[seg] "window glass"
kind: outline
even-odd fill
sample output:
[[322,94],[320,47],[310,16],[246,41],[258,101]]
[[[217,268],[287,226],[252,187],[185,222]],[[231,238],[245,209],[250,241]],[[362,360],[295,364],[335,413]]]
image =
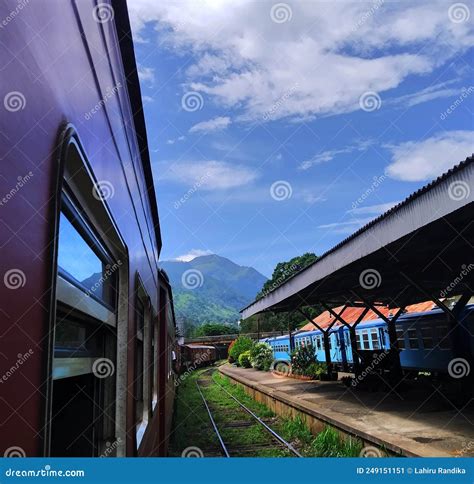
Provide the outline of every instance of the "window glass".
[[372,349],[376,350],[380,349],[380,345],[379,338],[378,329],[376,328],[372,328],[371,331]]
[[72,215],[66,215],[63,210],[60,215],[60,227],[58,249],[58,267],[61,275],[91,296],[110,307],[115,308],[116,270],[116,265],[99,256],[93,247],[95,244],[93,238],[86,235],[87,229],[81,231],[71,222]]
[[401,327],[397,327],[396,331],[398,344],[399,349],[405,349],[405,341],[403,329]]
[[144,306],[141,300],[137,299],[135,306],[136,323],[137,327],[136,338],[135,363],[135,381],[136,423],[139,424],[143,419],[143,395],[144,383],[143,381],[144,373],[143,369],[144,365],[143,361],[144,357],[143,332],[145,321],[145,311]]
[[408,348],[411,349],[418,349],[419,347],[419,343],[416,328],[411,328],[407,330],[408,340]]
[[364,349],[368,349],[370,348],[369,341],[369,337],[368,330],[362,330],[362,337],[363,347]]

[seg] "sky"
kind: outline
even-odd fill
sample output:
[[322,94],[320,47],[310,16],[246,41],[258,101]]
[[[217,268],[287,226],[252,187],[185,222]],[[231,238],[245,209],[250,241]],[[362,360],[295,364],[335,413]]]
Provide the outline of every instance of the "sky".
[[215,253],[270,276],[276,263],[310,251],[319,255],[474,152],[474,2],[429,1],[365,2],[308,0],[281,2],[258,0],[128,0],[163,237],[162,259],[191,260],[194,256]]

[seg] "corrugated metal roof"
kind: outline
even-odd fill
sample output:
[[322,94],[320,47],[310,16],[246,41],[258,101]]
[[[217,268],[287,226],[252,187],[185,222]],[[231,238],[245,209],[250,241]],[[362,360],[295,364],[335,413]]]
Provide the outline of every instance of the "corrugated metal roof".
[[[281,285],[240,310],[244,318],[263,311],[272,310],[291,310],[299,301],[298,295],[304,290],[320,281],[327,281],[326,285],[331,283],[329,276],[342,271],[351,264],[364,259],[369,261],[371,256],[384,247],[422,229],[428,231],[434,222],[445,221],[448,215],[461,218],[464,214],[460,207],[466,209],[473,199],[472,191],[461,200],[451,197],[447,184],[452,180],[470,184],[474,176],[474,170],[471,169],[474,155],[472,155],[436,179],[410,195],[403,201],[370,222],[320,256],[316,261],[290,277]],[[388,299],[393,288],[388,285],[380,285],[370,294],[376,300]],[[428,290],[437,290],[449,283],[455,274],[449,274],[435,287],[427,287]],[[346,288],[335,288],[343,300],[351,297],[349,284]],[[320,292],[325,290],[334,299],[337,295],[332,287],[320,287]],[[420,294],[413,292],[411,302],[415,302]],[[313,296],[311,303],[317,303],[317,297]],[[453,268],[460,264],[452,264]],[[307,300],[307,295],[301,299]]]
[[[341,317],[348,323],[351,324],[355,322],[364,310],[364,307],[348,307],[343,313]],[[420,303],[406,306],[406,313],[426,312],[432,310],[436,305],[430,301]],[[312,320],[317,324],[324,329],[330,325],[335,319],[328,311],[325,311]],[[394,308],[390,309],[385,306],[380,306],[376,308],[385,316],[396,314],[399,308]],[[362,321],[367,321],[379,319],[379,316],[370,309],[362,319]],[[315,326],[311,323],[307,323],[300,331],[307,331],[314,330]],[[343,305],[333,309],[339,316],[344,307]],[[340,325],[339,321],[335,325],[336,326]]]

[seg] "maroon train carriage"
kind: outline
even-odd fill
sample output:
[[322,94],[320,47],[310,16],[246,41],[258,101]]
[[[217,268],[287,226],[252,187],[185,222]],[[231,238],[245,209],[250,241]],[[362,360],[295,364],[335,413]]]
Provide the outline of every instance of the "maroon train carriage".
[[189,370],[211,365],[217,360],[217,352],[215,346],[194,344],[184,344],[179,346],[180,356],[180,368],[181,372],[189,371]]
[[0,302],[0,456],[132,456],[165,455],[175,389],[172,359],[175,326],[171,290],[166,275],[158,269],[161,240],[137,70],[125,1],[106,2],[53,0],[24,2],[5,0],[0,5],[0,19],[4,19],[0,33],[1,96],[0,111],[0,217]]

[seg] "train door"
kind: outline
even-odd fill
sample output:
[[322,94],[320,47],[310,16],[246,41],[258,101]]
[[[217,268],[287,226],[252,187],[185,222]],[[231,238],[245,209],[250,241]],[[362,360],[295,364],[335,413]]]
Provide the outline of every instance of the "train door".
[[341,326],[338,331],[339,342],[340,354],[340,361],[342,362],[342,366],[344,370],[347,370],[347,355],[346,348],[345,331],[345,327]]
[[51,456],[98,456],[105,444],[105,438],[114,436],[115,382],[113,375],[116,363],[116,340],[117,274],[109,269],[116,265],[93,230],[72,194],[65,190],[63,194],[59,226],[58,255],[58,271],[56,285],[57,304],[54,337],[51,436]]
[[98,190],[91,168],[74,129],[69,125],[63,133],[61,148],[62,177],[58,181],[58,190],[53,247],[55,255],[52,305],[51,312],[46,393],[47,397],[44,434],[44,454],[54,456],[74,456],[125,455],[126,435],[126,407],[117,395],[126,395],[127,375],[127,354],[117,349],[126,347],[128,327],[128,259],[125,244],[118,231],[104,198]]

